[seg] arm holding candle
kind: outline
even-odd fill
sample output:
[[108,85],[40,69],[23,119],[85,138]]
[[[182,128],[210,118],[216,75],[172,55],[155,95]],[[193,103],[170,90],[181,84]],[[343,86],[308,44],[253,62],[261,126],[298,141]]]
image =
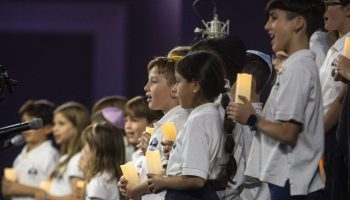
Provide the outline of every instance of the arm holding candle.
[[338,74],[339,74],[346,79],[348,80],[346,81],[350,81],[350,59],[344,56],[340,55],[338,59],[337,68],[337,70]]
[[[283,122],[273,122],[262,118],[256,123],[255,127],[259,132],[265,135],[281,142],[292,146],[296,144],[298,137],[299,133],[301,132],[302,128],[301,124],[293,121]],[[231,102],[227,108],[228,118],[233,120],[242,124],[247,124],[248,118],[252,115],[256,115],[255,109],[253,107],[246,97],[239,96],[240,100],[244,103],[235,103]]]
[[10,181],[4,178],[3,177],[2,184],[2,194],[5,196],[28,196],[35,197],[35,194],[38,193],[42,192],[42,190],[38,188],[27,186],[20,184],[16,182]]
[[147,181],[148,187],[153,193],[158,193],[164,190],[168,189],[183,190],[196,189],[204,187],[204,186],[206,182],[207,181],[202,178],[193,176],[182,176],[184,175],[178,176],[165,176],[154,174],[149,174],[151,173],[147,174],[149,180]]

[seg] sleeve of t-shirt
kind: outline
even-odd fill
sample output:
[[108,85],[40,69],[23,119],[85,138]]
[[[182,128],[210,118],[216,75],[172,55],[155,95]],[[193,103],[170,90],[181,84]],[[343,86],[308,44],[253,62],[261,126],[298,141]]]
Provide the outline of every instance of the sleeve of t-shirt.
[[79,152],[78,154],[74,155],[69,162],[67,168],[67,172],[69,177],[76,177],[83,178],[84,176],[83,177],[83,173],[79,168],[79,162],[81,155]]
[[182,171],[182,175],[197,176],[207,180],[209,173],[209,139],[206,132],[205,133],[204,123],[199,123],[193,122],[192,126],[190,126],[188,131],[186,131],[183,146],[183,152],[182,156],[183,160]]
[[89,183],[86,190],[87,190],[87,199],[95,198],[106,199],[107,197],[107,188],[104,182],[100,176],[99,177],[93,178]]
[[304,116],[305,110],[309,96],[311,78],[310,71],[303,69],[308,66],[303,66],[296,62],[295,66],[288,68],[281,77],[279,81],[279,86],[276,97],[275,95],[276,111],[275,120],[280,121],[288,121],[293,120],[302,124],[303,124],[304,120]]

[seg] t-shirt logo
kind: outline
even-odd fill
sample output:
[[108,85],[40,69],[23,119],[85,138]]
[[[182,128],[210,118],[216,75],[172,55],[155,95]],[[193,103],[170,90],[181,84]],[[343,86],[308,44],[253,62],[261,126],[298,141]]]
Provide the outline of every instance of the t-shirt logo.
[[331,64],[331,67],[334,68],[337,66],[338,59],[336,57]]
[[31,175],[33,175],[34,176],[38,174],[38,170],[34,167],[32,167],[28,170],[28,174]]
[[157,138],[153,138],[153,139],[149,145],[148,148],[148,150],[152,151],[156,150],[158,145],[158,141]]

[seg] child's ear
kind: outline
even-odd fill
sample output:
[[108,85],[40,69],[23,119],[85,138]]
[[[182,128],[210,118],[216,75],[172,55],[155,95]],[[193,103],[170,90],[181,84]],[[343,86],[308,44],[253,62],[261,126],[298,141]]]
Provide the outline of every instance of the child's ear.
[[344,5],[344,10],[346,17],[350,17],[350,5],[349,4],[345,6]]
[[193,93],[195,94],[199,92],[200,90],[200,86],[198,82],[199,81],[193,81]]
[[305,28],[305,22],[306,24],[305,18],[301,16],[298,16],[294,18],[294,29],[297,33],[301,31],[301,30]]

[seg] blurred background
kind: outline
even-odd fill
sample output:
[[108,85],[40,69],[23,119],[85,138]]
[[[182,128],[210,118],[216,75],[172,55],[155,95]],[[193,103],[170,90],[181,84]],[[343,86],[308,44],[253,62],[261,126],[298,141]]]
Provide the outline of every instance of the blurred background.
[[[38,99],[45,98],[58,104],[71,100],[79,101],[89,107],[99,98],[109,95],[122,95],[129,98],[138,95],[144,95],[143,88],[147,79],[147,63],[155,56],[166,55],[169,50],[178,45],[186,45],[191,43],[195,37],[194,31],[195,27],[204,28],[192,8],[193,0],[6,0],[0,0],[0,64],[4,66],[11,78],[20,82],[14,89],[13,95],[5,92],[4,101],[0,103],[0,127],[20,122],[17,112],[20,106],[28,99]],[[248,49],[255,49],[270,53],[269,37],[264,30],[266,19],[264,8],[267,0],[247,0],[243,1],[225,0],[216,0],[219,17],[221,21],[230,20],[230,33],[240,37],[245,43]],[[199,12],[207,23],[213,19],[213,6],[211,0],[202,0],[197,6]],[[1,167],[11,165],[11,155],[17,153],[10,150],[0,152],[1,160]]]

